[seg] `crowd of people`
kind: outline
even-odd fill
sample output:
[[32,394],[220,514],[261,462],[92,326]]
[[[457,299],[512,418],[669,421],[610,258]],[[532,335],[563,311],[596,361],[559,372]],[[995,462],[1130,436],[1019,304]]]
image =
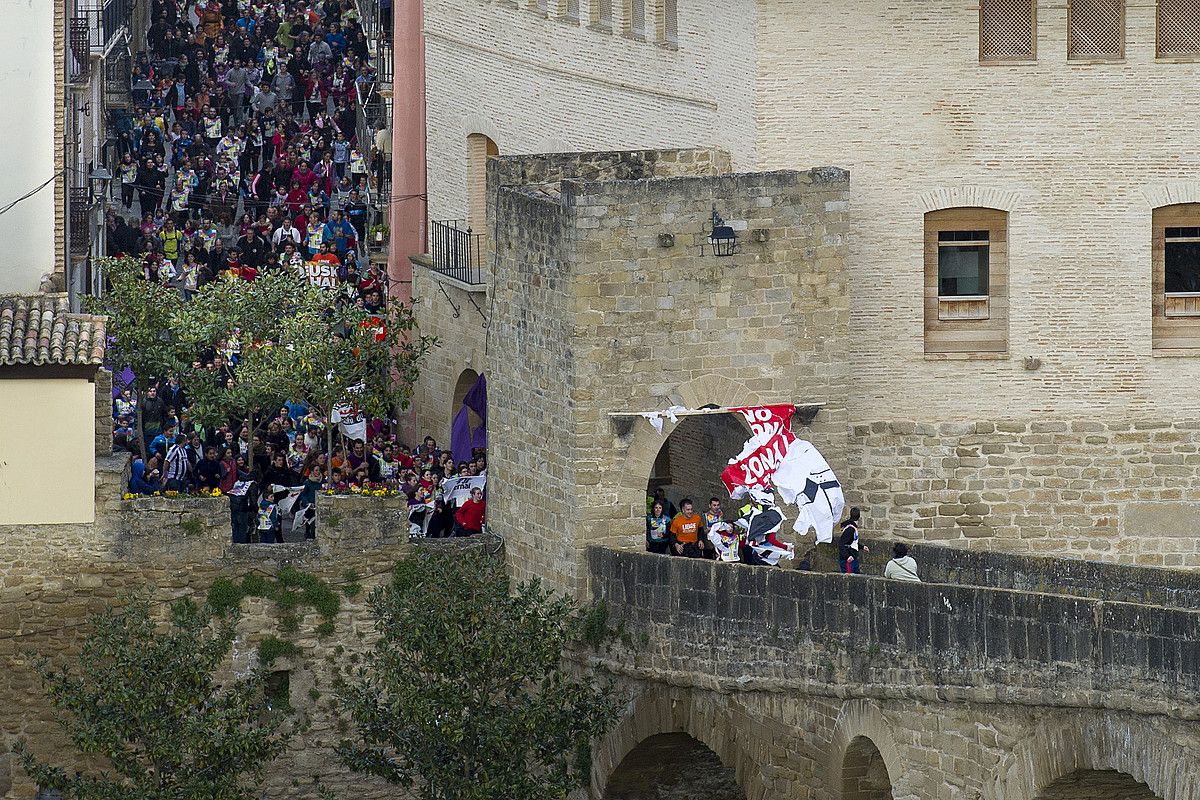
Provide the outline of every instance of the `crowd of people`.
[[[648,497],[645,521],[645,539],[647,552],[680,557],[730,561],[760,565],[777,565],[780,560],[763,558],[764,550],[792,554],[795,547],[778,539],[776,525],[757,536],[753,520],[763,505],[752,498],[737,510],[736,517],[727,520],[721,498],[711,497],[705,510],[699,514],[691,498],[683,498],[677,507],[667,496],[665,489],[660,486]],[[837,541],[839,571],[848,574],[861,574],[862,557],[869,553],[869,547],[860,541],[861,509],[852,506],[846,519],[840,523],[841,531]],[[893,547],[893,557],[885,566],[884,577],[903,581],[920,582],[916,562],[905,543],[897,542]],[[797,564],[797,570],[811,570],[816,548],[810,546]]]
[[[174,376],[153,384],[139,398],[127,387],[113,400],[114,448],[134,453],[128,492],[131,496],[197,494],[230,497],[234,540],[247,543],[254,534],[262,541],[283,542],[287,521],[308,538],[314,537],[316,494],[361,494],[404,497],[421,536],[471,535],[482,531],[486,507],[481,490],[457,506],[442,494],[442,486],[448,478],[486,476],[486,453],[475,450],[471,459],[457,462],[430,437],[411,449],[379,419],[367,423],[367,439],[349,439],[338,433],[331,452],[327,452],[326,421],[315,416],[302,404],[289,402],[251,428],[245,420],[234,418],[215,426],[204,426],[190,416],[188,394]],[[133,422],[140,412],[143,423],[140,435]],[[144,439],[147,455],[142,458],[139,435]],[[210,368],[236,370],[223,362]]]
[[263,270],[286,269],[311,260],[335,261],[340,280],[358,288],[366,305],[386,296],[385,276],[371,268],[365,254],[370,208],[387,168],[388,142],[357,141],[357,98],[369,92],[376,79],[363,29],[352,0],[153,0],[146,52],[139,54],[132,74],[136,110],[118,137],[119,164],[114,182],[120,198],[107,217],[108,252],[141,257],[146,278],[177,285],[185,294],[224,274],[251,281]]

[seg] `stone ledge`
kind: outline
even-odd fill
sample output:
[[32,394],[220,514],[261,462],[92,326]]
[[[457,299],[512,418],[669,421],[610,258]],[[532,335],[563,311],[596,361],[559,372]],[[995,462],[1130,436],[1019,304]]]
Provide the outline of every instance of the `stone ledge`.
[[448,285],[469,293],[486,294],[488,284],[472,284],[461,281],[443,273],[433,266],[432,260],[427,254],[409,256],[410,262],[415,266],[424,268],[434,280]]

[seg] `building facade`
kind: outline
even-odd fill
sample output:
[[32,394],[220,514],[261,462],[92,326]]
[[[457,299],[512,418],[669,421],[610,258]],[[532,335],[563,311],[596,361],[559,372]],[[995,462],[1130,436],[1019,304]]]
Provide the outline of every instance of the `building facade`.
[[[845,482],[849,500],[867,507],[873,527],[886,535],[1173,566],[1200,566],[1191,535],[1200,480],[1200,399],[1187,390],[1200,370],[1200,236],[1200,157],[1190,145],[1200,44],[1200,4],[1189,0],[1145,6],[1109,0],[1076,0],[1055,6],[1030,0],[987,0],[980,5],[890,4],[869,0],[801,3],[764,0],[715,13],[686,2],[521,4],[462,0],[425,4],[430,219],[458,219],[477,233],[489,201],[480,176],[489,156],[572,149],[703,143],[728,150],[734,172],[836,165],[849,171],[846,362],[849,369]],[[447,398],[471,356],[428,379],[423,396]],[[705,305],[681,285],[670,300],[679,308]],[[481,272],[493,267],[493,251],[484,240]],[[665,344],[654,356],[668,362],[678,356]],[[484,275],[478,306],[491,308]],[[666,40],[666,17],[675,19],[675,40]]]

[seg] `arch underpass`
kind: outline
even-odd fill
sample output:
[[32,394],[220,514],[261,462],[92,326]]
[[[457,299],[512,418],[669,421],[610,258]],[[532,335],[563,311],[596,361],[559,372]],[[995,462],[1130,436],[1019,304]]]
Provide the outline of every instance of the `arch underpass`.
[[843,758],[841,788],[841,800],[893,800],[892,783],[885,761],[878,748],[872,740],[865,736],[857,736],[849,744]]
[[685,733],[665,733],[651,736],[638,743],[625,757],[611,775],[603,794],[604,800],[746,800],[746,794],[737,781],[735,771],[722,763],[719,757],[709,747]]
[[1034,800],[1163,800],[1145,784],[1139,782],[1128,774],[1114,770],[1085,770],[1077,771],[1056,780],[1041,790]]

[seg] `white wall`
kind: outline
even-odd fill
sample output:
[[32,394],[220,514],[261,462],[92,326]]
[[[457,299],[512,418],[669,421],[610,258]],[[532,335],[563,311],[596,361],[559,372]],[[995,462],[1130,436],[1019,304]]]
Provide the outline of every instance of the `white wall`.
[[[54,7],[51,0],[8,0],[0,4],[3,11],[3,23],[0,27],[0,131],[0,208],[48,180],[54,172],[54,130],[55,92],[53,23]],[[54,268],[54,183],[0,216],[0,241],[4,242],[4,252],[0,259],[0,293],[33,292],[38,290],[41,276]]]
[[5,379],[0,375],[0,419],[20,422],[8,426],[0,440],[0,525],[77,523],[94,521],[95,506],[95,385],[83,379]]

